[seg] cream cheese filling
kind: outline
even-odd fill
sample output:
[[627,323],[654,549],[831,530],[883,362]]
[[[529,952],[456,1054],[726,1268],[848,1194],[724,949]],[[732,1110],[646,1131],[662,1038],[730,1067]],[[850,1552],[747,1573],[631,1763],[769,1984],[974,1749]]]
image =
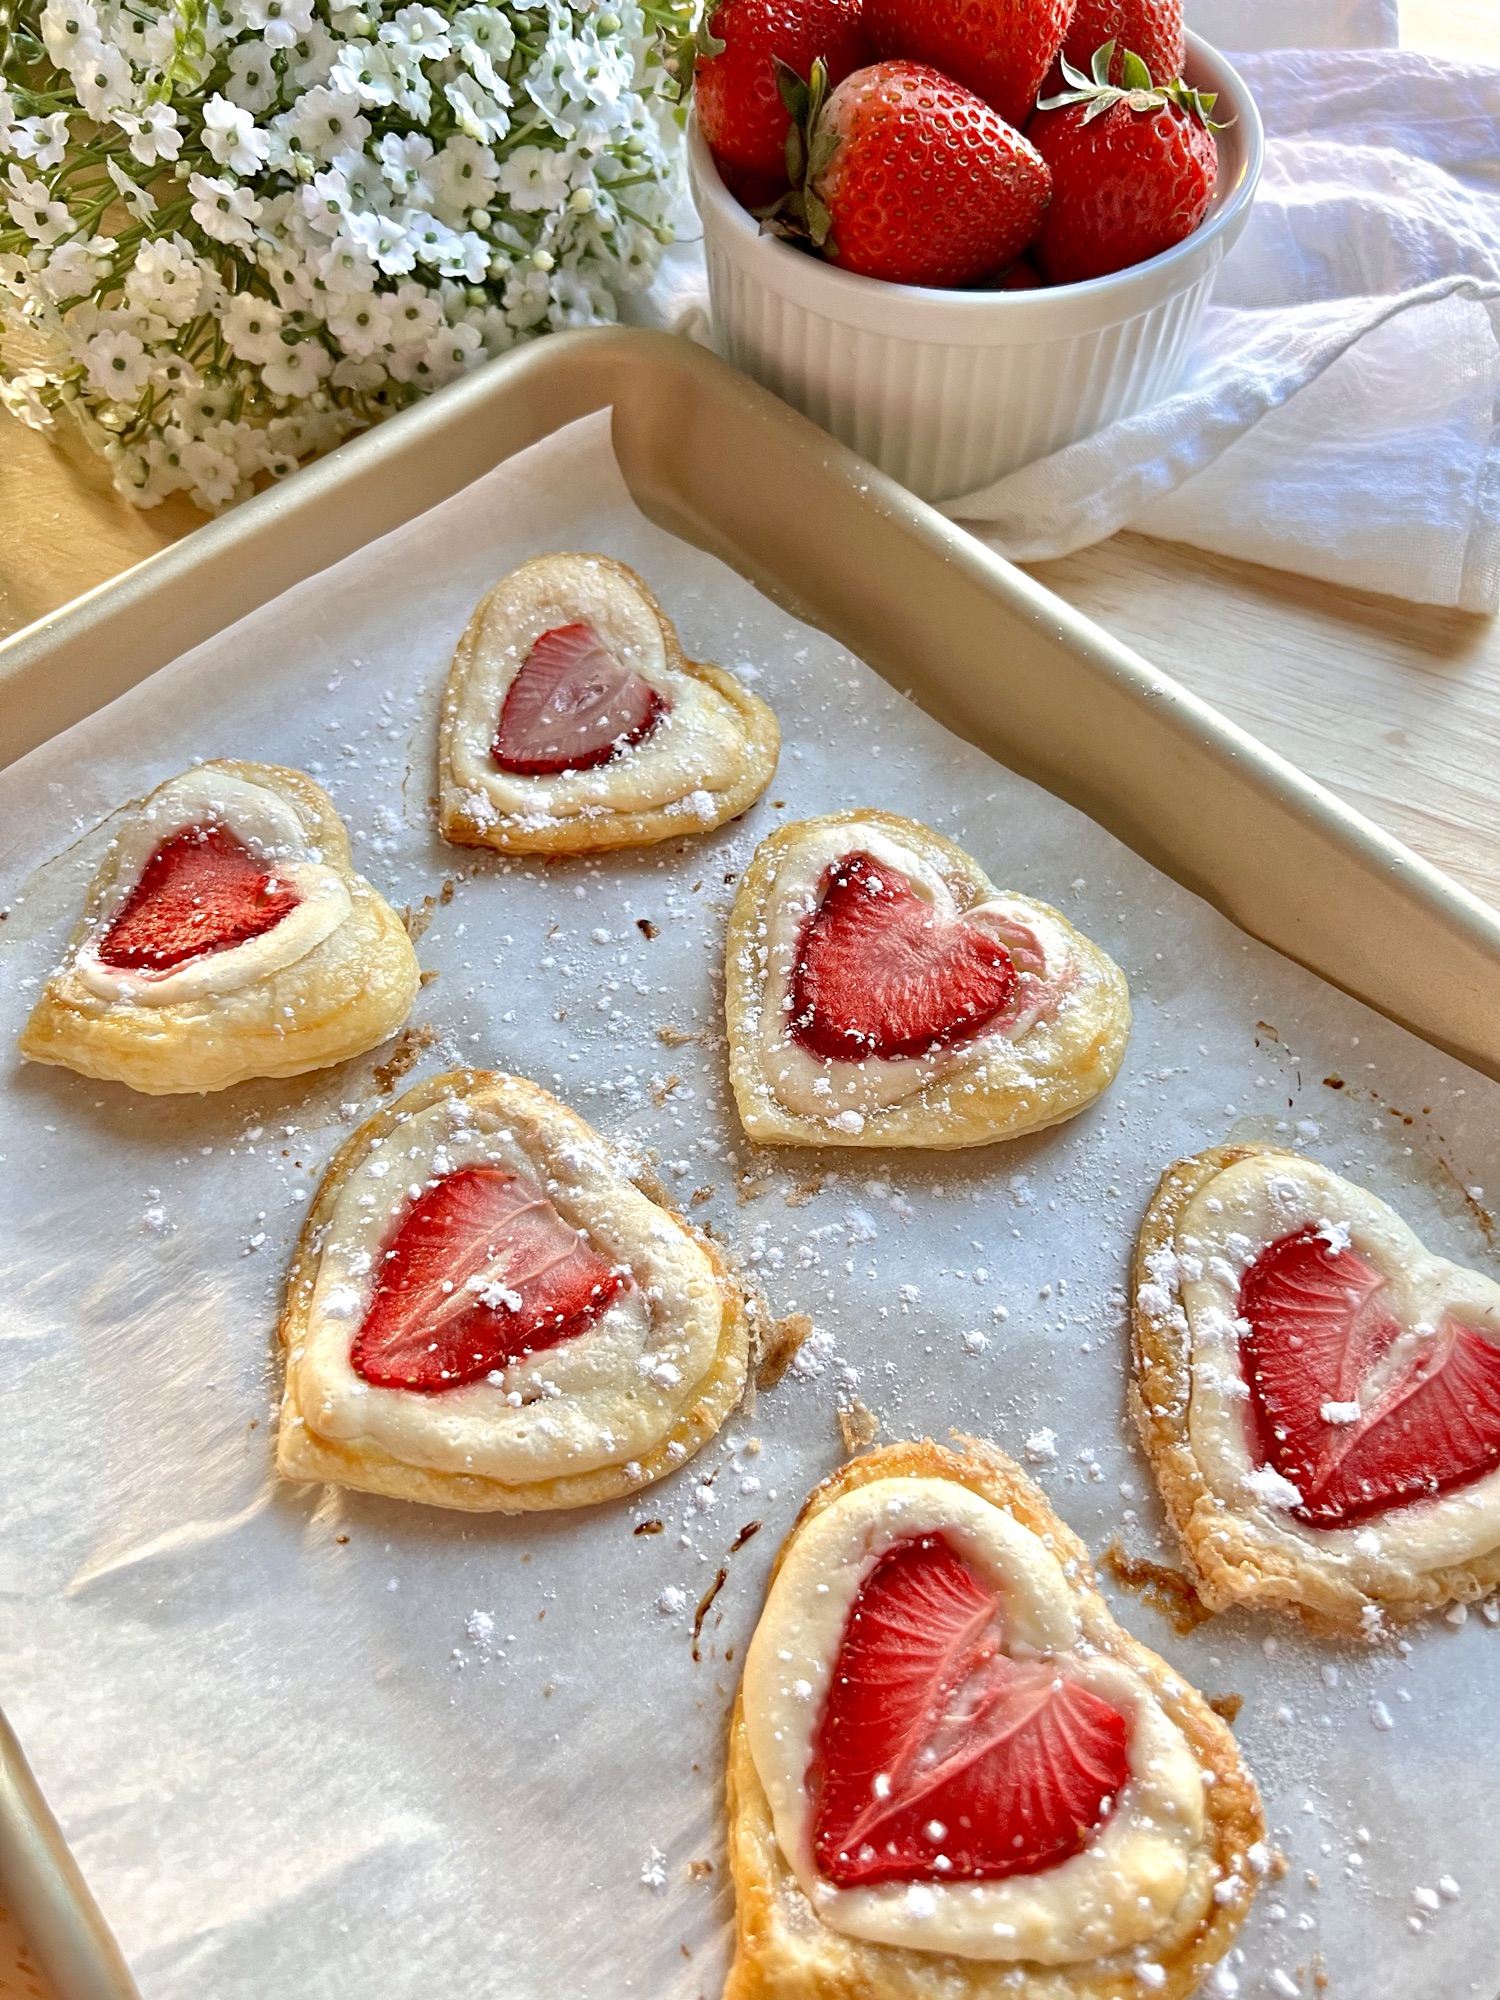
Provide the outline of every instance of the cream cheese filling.
[[[522,1484],[629,1462],[657,1447],[690,1406],[717,1356],[723,1315],[719,1286],[708,1256],[683,1228],[623,1178],[603,1142],[578,1143],[571,1121],[558,1144],[526,1147],[502,1115],[454,1096],[412,1114],[349,1170],[324,1234],[304,1341],[288,1357],[303,1418],[314,1433],[345,1445],[374,1444],[406,1464]],[[379,1259],[406,1205],[430,1180],[485,1162],[507,1167],[539,1184],[562,1216],[612,1265],[629,1267],[633,1281],[586,1333],[529,1356],[475,1384],[433,1394],[370,1385],[350,1365],[351,1346],[371,1301]]]
[[[565,588],[524,587],[509,595],[503,583],[483,616],[461,688],[450,743],[452,777],[482,822],[515,817],[539,824],[592,814],[682,810],[685,831],[716,816],[718,795],[730,789],[741,775],[745,731],[730,705],[716,689],[669,664],[657,615],[646,601],[615,573],[584,557],[570,564]],[[546,631],[575,622],[588,622],[611,655],[655,688],[671,705],[640,742],[593,769],[532,778],[496,769],[490,754],[505,696],[536,642]]]
[[[201,766],[163,785],[124,824],[114,842],[116,869],[113,882],[94,911],[89,934],[75,956],[72,968],[88,990],[106,1001],[159,1006],[234,992],[301,960],[350,916],[352,904],[341,874],[323,863],[293,805],[270,789],[223,771]],[[99,949],[112,921],[136,886],[156,849],[176,834],[210,824],[228,828],[299,894],[299,903],[269,930],[230,949],[207,953],[162,973],[109,966],[100,959]]]
[[[1017,1043],[1043,1015],[1052,1011],[1075,961],[1064,929],[1037,903],[1006,895],[961,910],[942,876],[917,854],[871,824],[847,821],[810,828],[785,851],[766,893],[761,951],[764,970],[753,1033],[759,1066],[767,1092],[790,1113],[828,1123],[836,1129],[859,1132],[870,1115],[906,1099],[935,1082],[980,1065],[998,1043]],[[1045,959],[1042,972],[1023,972],[1018,1007],[988,1031],[930,1056],[887,1060],[874,1057],[852,1062],[823,1060],[800,1046],[788,1032],[792,984],[806,924],[817,909],[825,874],[836,862],[859,851],[900,873],[938,913],[989,931],[1011,946],[1018,926],[1034,938]]]
[[[950,1480],[891,1477],[847,1492],[802,1528],[784,1560],[747,1653],[742,1698],[750,1751],[771,1809],[778,1846],[819,1918],[836,1931],[877,1943],[983,1960],[1075,1964],[1146,1942],[1168,1924],[1192,1886],[1204,1827],[1202,1781],[1190,1748],[1134,1671],[1083,1642],[1068,1580],[1045,1544],[1003,1510]],[[1084,1851],[1037,1874],[987,1882],[884,1883],[864,1888],[839,1888],[819,1873],[814,1856],[812,1807],[806,1777],[843,1634],[858,1590],[879,1557],[897,1541],[939,1530],[1000,1596],[1008,1653],[1018,1658],[1045,1658],[1113,1704],[1130,1723],[1130,1778],[1096,1838]]]
[[[1245,1271],[1270,1244],[1304,1227],[1328,1227],[1331,1240],[1345,1240],[1385,1276],[1390,1313],[1406,1328],[1360,1397],[1367,1407],[1391,1372],[1409,1359],[1423,1328],[1436,1328],[1444,1313],[1500,1342],[1500,1284],[1428,1252],[1402,1218],[1373,1194],[1312,1161],[1288,1154],[1261,1154],[1236,1162],[1209,1180],[1182,1209],[1168,1255],[1156,1255],[1150,1274],[1158,1296],[1142,1300],[1149,1307],[1186,1314],[1191,1360],[1189,1431],[1194,1457],[1213,1494],[1268,1541],[1337,1564],[1357,1587],[1378,1594],[1381,1578],[1469,1562],[1500,1544],[1500,1469],[1455,1491],[1391,1510],[1346,1529],[1310,1528],[1291,1516],[1296,1490],[1281,1491],[1273,1473],[1255,1468],[1247,1386],[1240,1355],[1239,1287]],[[1328,1405],[1336,1422],[1349,1416],[1340,1406]]]

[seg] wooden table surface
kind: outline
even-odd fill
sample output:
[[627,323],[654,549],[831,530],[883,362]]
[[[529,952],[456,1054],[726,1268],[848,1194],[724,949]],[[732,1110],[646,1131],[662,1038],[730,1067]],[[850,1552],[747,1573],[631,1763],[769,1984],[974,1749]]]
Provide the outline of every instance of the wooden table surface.
[[[1039,579],[1483,898],[1500,909],[1500,788],[1495,781],[1495,743],[1500,737],[1500,622],[1355,592],[1127,533],[1070,557],[1032,566]],[[189,532],[202,518],[180,497],[145,515],[125,507],[83,453],[62,451],[0,414],[0,638]],[[1500,0],[1401,0],[1403,40],[1412,47],[1500,63]],[[0,2000],[55,2000],[12,1917],[0,1907]]]

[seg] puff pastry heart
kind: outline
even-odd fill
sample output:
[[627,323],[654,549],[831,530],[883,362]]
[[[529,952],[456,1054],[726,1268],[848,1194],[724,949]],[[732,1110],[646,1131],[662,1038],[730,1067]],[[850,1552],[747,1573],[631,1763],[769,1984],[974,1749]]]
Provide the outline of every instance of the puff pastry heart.
[[444,696],[439,735],[439,822],[447,841],[517,853],[587,853],[645,844],[710,830],[746,811],[771,779],[780,749],[773,712],[720,667],[686,659],[673,625],[641,578],[623,564],[601,555],[555,554],[529,560],[495,587],[479,605],[456,651]]
[[515,1513],[586,1505],[632,1493],[675,1469],[712,1436],[741,1396],[746,1375],[750,1329],[745,1298],[714,1245],[633,1183],[621,1159],[582,1119],[532,1082],[505,1074],[463,1070],[421,1083],[356,1131],[331,1163],[311,1210],[291,1270],[280,1330],[286,1369],[277,1461],[281,1473],[459,1509]]
[[370,1049],[396,1031],[410,1010],[421,980],[415,953],[401,920],[353,866],[346,831],[327,794],[299,771],[254,763],[212,760],[167,781],[122,819],[90,890],[64,964],[50,977],[18,1043],[23,1055],[153,1094],[215,1091],[252,1078],[292,1076],[340,1062]]
[[1430,1253],[1390,1206],[1316,1162],[1270,1146],[1228,1146],[1176,1163],[1161,1180],[1140,1232],[1133,1271],[1134,1415],[1203,1602],[1214,1611],[1242,1601],[1297,1612],[1316,1626],[1373,1634],[1386,1617],[1411,1618],[1447,1601],[1479,1598],[1500,1583],[1500,1284]]
[[1182,2000],[1229,1947],[1248,1909],[1264,1857],[1259,1799],[1229,1731],[1195,1691],[1115,1623],[1095,1588],[1086,1550],[1009,1458],[983,1442],[960,1438],[955,1452],[921,1440],[856,1457],[813,1492],[777,1560],[730,1724],[728,1786],[730,1860],[737,1896],[737,1948],[724,2000],[1134,2000],[1145,1990]]
[[1019,1136],[1072,1118],[1108,1086],[1122,1059],[1130,1024],[1129,994],[1119,968],[1055,910],[1026,896],[999,893],[964,850],[917,822],[870,808],[789,824],[762,842],[740,884],[729,926],[725,993],[732,1083],[746,1134],[762,1143],[951,1149]]

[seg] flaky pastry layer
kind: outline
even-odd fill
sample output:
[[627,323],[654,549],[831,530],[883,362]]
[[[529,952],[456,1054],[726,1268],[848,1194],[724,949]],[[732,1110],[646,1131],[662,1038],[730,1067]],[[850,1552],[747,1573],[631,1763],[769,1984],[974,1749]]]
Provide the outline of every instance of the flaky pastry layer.
[[304,956],[237,990],[155,1007],[105,998],[90,989],[74,967],[77,954],[96,928],[98,913],[117,885],[116,856],[106,857],[90,888],[63,965],[50,976],[17,1045],[24,1056],[155,1095],[215,1092],[250,1079],[289,1077],[332,1065],[368,1051],[392,1035],[407,1017],[421,982],[417,957],[402,921],[370,883],[355,871],[346,830],[330,798],[311,778],[291,768],[217,759],[201,767],[271,791],[293,809],[324,864],[342,879],[350,900],[350,914]]
[[[718,1246],[660,1200],[656,1188],[629,1182],[709,1262],[717,1285],[720,1313],[718,1343],[711,1364],[684,1394],[676,1417],[651,1446],[626,1463],[601,1465],[580,1473],[513,1483],[490,1477],[442,1470],[404,1460],[372,1439],[334,1439],[316,1431],[297,1358],[307,1341],[320,1258],[341,1192],[376,1141],[383,1141],[413,1115],[443,1100],[463,1100],[490,1108],[519,1126],[541,1124],[557,1144],[600,1145],[588,1123],[528,1079],[493,1072],[460,1070],[423,1082],[357,1129],[331,1161],[303,1228],[291,1269],[278,1333],[286,1369],[277,1448],[277,1468],[287,1479],[333,1483],[391,1497],[472,1512],[527,1513],[592,1505],[638,1492],[681,1466],[715,1434],[744,1393],[752,1325],[746,1297]],[[409,1395],[441,1422],[443,1397],[381,1389],[381,1395]]]
[[[1333,1539],[1314,1529],[1268,1535],[1214,1491],[1195,1453],[1190,1425],[1194,1354],[1190,1323],[1175,1300],[1159,1309],[1149,1267],[1152,1257],[1175,1246],[1178,1222],[1188,1204],[1218,1176],[1241,1161],[1260,1158],[1296,1171],[1299,1157],[1267,1144],[1221,1146],[1175,1163],[1163,1174],[1141,1225],[1132,1266],[1133,1375],[1129,1393],[1131,1409],[1165,1507],[1177,1534],[1194,1588],[1206,1608],[1217,1613],[1240,1603],[1299,1617],[1316,1631],[1369,1637],[1379,1633],[1381,1619],[1407,1622],[1448,1603],[1478,1600],[1500,1585],[1500,1547],[1465,1564],[1424,1568],[1350,1560],[1333,1552]],[[1377,1524],[1401,1519],[1397,1511],[1377,1518]]]
[[1006,898],[1022,916],[1039,917],[1066,940],[1078,975],[1052,1018],[1037,1022],[1014,1041],[995,1035],[958,1049],[954,1066],[899,1101],[870,1112],[858,1133],[838,1129],[830,1120],[804,1115],[779,1102],[764,1072],[761,1049],[768,977],[763,941],[780,871],[810,834],[847,825],[868,826],[930,867],[947,886],[960,915],[1000,894],[981,868],[962,848],[921,823],[876,809],[855,809],[779,828],[759,845],[741,881],[729,921],[726,954],[726,1011],[731,1081],[742,1123],[750,1139],[762,1144],[948,1150],[994,1143],[1054,1126],[1076,1116],[1110,1085],[1123,1058],[1132,1019],[1125,976],[1107,954],[1048,905],[1020,896]]
[[[771,780],[780,751],[779,728],[773,711],[720,666],[686,658],[674,625],[642,578],[624,564],[602,555],[559,554],[534,558],[507,577],[481,601],[457,647],[444,692],[439,729],[439,829],[448,842],[512,853],[576,854],[604,852],[708,832],[746,812]],[[593,798],[588,809],[497,811],[460,779],[457,769],[466,693],[484,649],[539,604],[550,604],[556,617],[576,616],[580,590],[623,602],[626,616],[645,608],[659,632],[667,681],[675,675],[706,690],[726,781],[706,791],[688,775],[677,796],[643,809],[616,802],[631,783],[635,760],[657,735],[586,775]],[[557,778],[507,780],[518,793],[535,790],[539,802],[560,786]]]
[[[1001,1509],[1047,1542],[1058,1563],[1065,1566],[1085,1641],[1135,1673],[1182,1736],[1203,1774],[1206,1835],[1223,1894],[1152,1941],[1148,1958],[1163,1971],[1150,1990],[1170,2000],[1185,2000],[1233,1942],[1253,1899],[1255,1875],[1248,1853],[1265,1833],[1259,1797],[1230,1731],[1195,1690],[1115,1622],[1095,1585],[1087,1550],[1010,1458],[984,1441],[956,1437],[954,1451],[924,1439],[879,1450],[851,1459],[813,1492],[778,1557],[771,1581],[803,1528],[826,1508],[862,1484],[895,1477],[952,1479]],[[736,1892],[736,1951],[722,2000],[1140,2000],[1136,1953],[1067,1966],[976,1960],[867,1942],[835,1931],[819,1919],[780,1851],[766,1795],[751,1756],[741,1697],[737,1696],[730,1724],[727,1781],[730,1866]]]

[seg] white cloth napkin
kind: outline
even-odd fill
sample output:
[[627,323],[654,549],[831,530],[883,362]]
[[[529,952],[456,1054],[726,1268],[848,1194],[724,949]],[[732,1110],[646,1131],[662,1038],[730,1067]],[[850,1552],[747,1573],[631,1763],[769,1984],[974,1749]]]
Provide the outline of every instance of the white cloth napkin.
[[[1222,47],[1260,50],[1233,58],[1259,102],[1268,135],[1266,169],[1245,235],[1225,263],[1180,389],[1150,410],[947,505],[945,511],[1005,555],[1027,561],[1065,554],[1128,528],[1355,587],[1476,611],[1500,610],[1500,71],[1396,50],[1396,0],[1190,0],[1189,21]],[[670,256],[640,318],[707,339],[706,287],[699,245],[684,242]]]
[[1013,559],[1042,559],[1082,548],[1124,527],[1359,588],[1486,613],[1500,608],[1500,72],[1394,51],[1283,51],[1237,58],[1268,127],[1266,170],[1245,234],[1224,265],[1180,389],[1163,403],[946,506],[945,511]]

